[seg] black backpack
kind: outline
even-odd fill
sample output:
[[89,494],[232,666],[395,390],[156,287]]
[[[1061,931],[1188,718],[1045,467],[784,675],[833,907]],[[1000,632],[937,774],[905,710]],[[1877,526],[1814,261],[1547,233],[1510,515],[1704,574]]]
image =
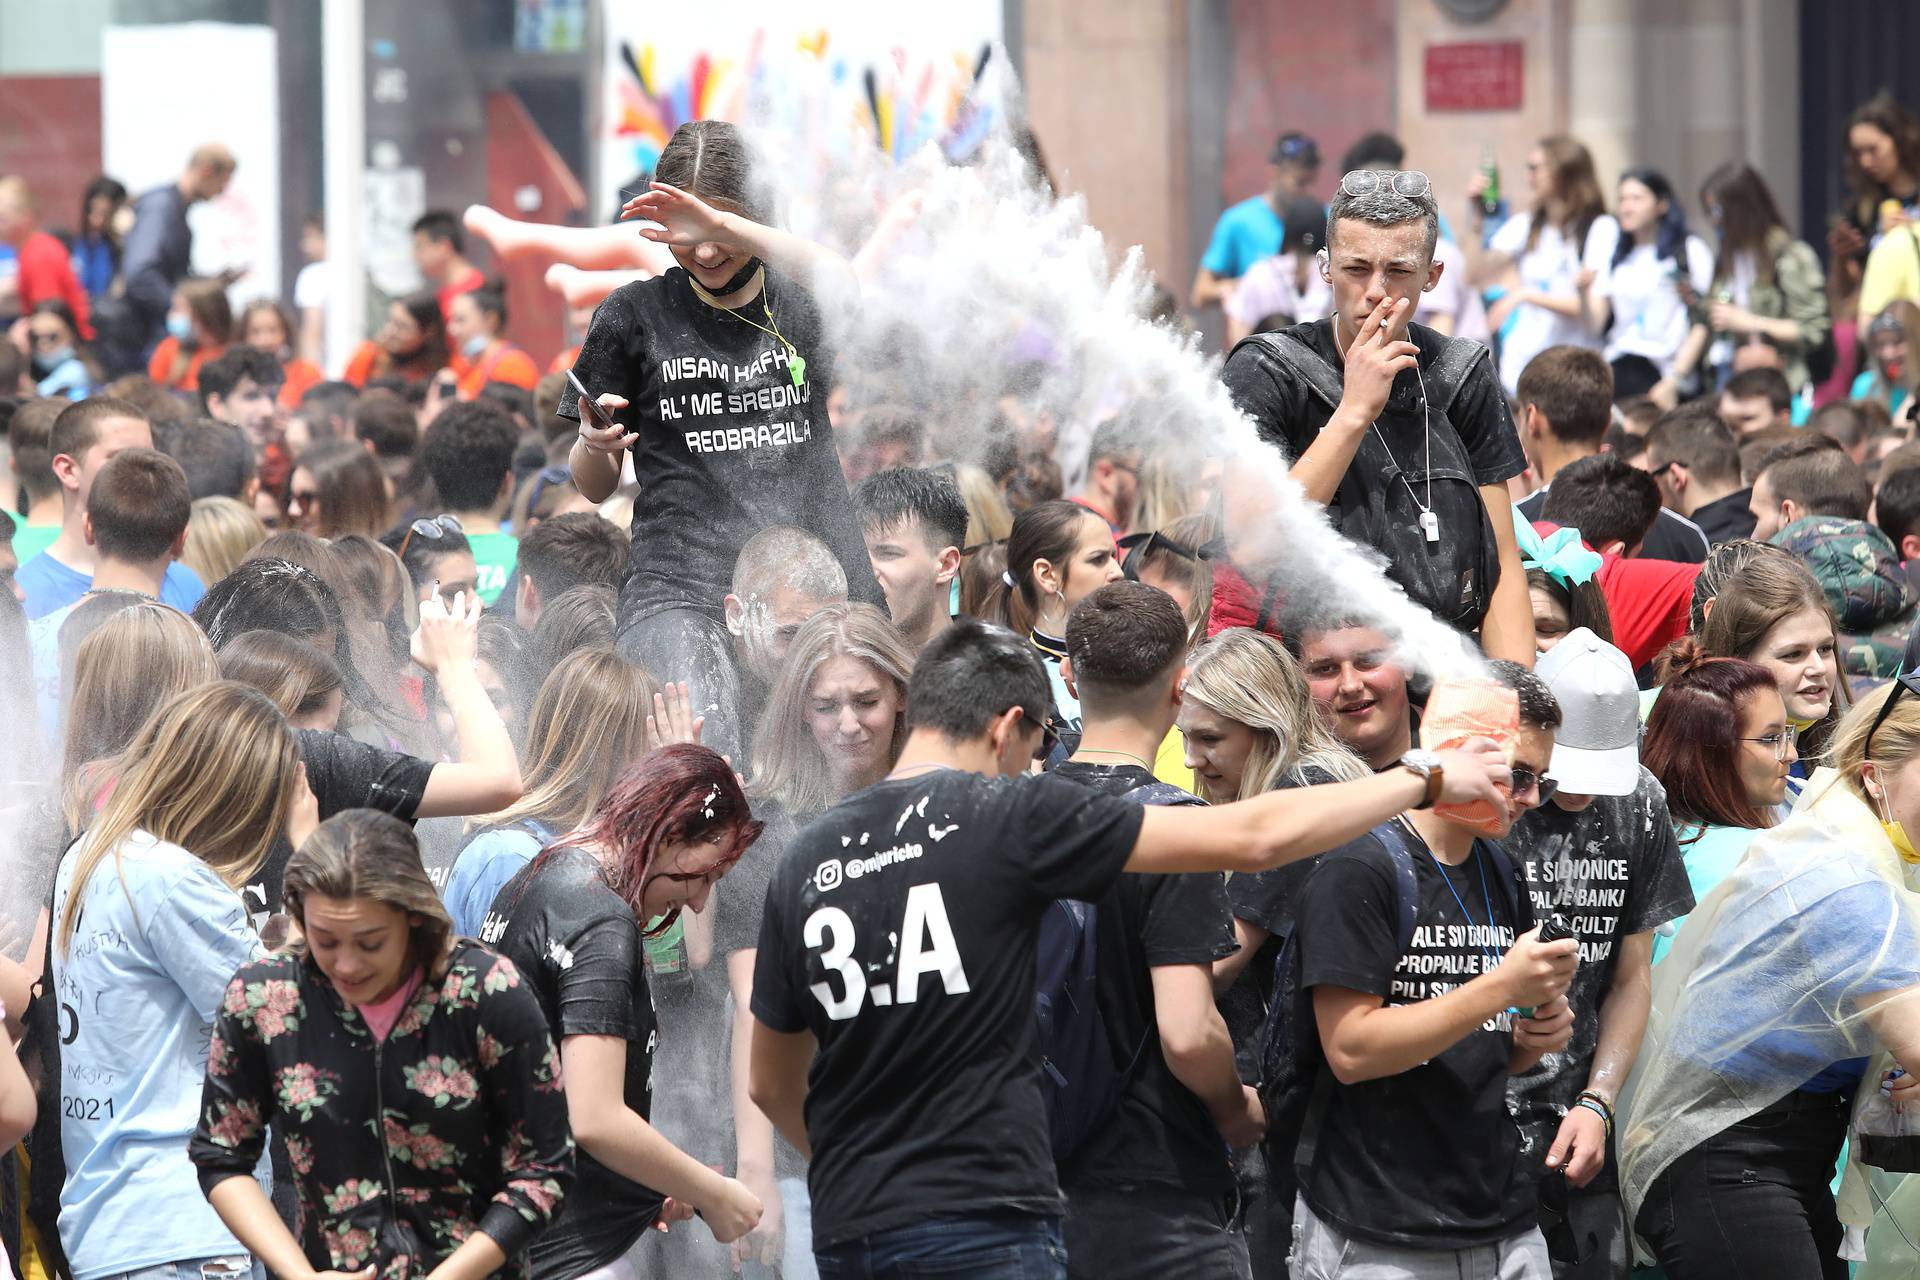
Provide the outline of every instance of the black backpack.
[[[1448,415],[1474,366],[1491,355],[1479,342],[1427,333],[1427,343],[1439,342],[1439,356],[1421,369],[1431,461],[1426,442],[1388,447],[1383,426],[1366,431],[1328,510],[1329,519],[1347,539],[1378,552],[1389,577],[1439,620],[1463,631],[1477,629],[1486,612],[1501,573],[1495,536],[1466,445]],[[1333,412],[1343,397],[1343,374],[1300,338],[1295,329],[1250,336]],[[1402,407],[1403,396],[1397,391],[1381,417],[1405,419],[1419,413],[1419,406]],[[1441,537],[1429,542],[1420,518],[1429,494]]]
[[[1150,1026],[1122,1063],[1118,1058],[1097,1000],[1098,946],[1098,909],[1093,903],[1059,899],[1047,906],[1041,920],[1036,951],[1036,1011],[1051,1143],[1056,1165],[1064,1165],[1089,1138],[1111,1122],[1154,1029]],[[1194,795],[1170,784],[1157,781],[1126,793],[1127,798],[1142,805],[1188,805],[1202,803]]]
[[[1310,1166],[1320,1121],[1331,1092],[1333,1073],[1326,1069],[1317,1034],[1302,1036],[1297,1021],[1301,991],[1301,962],[1294,932],[1289,932],[1275,958],[1271,999],[1256,1043],[1261,1077],[1258,1087],[1268,1120],[1267,1147],[1275,1179],[1291,1188],[1287,1175]],[[1406,828],[1397,820],[1387,821],[1370,832],[1384,847],[1394,870],[1397,949],[1404,955],[1417,928],[1418,888],[1414,857]],[[1493,872],[1518,931],[1529,918],[1514,866],[1496,841],[1481,843],[1493,861]]]

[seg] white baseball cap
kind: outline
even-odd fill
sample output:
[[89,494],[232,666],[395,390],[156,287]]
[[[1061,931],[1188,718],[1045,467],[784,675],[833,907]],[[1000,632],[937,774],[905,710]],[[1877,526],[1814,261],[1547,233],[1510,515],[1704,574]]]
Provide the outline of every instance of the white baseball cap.
[[1554,694],[1563,714],[1551,760],[1550,773],[1562,791],[1577,795],[1624,796],[1636,791],[1639,775],[1639,693],[1630,660],[1620,649],[1599,639],[1589,628],[1576,628],[1537,661],[1536,672]]

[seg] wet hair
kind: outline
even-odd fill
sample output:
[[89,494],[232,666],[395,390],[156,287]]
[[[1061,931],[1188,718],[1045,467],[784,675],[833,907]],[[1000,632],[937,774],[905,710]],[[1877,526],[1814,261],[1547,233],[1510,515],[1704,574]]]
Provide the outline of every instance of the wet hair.
[[[1546,158],[1554,194],[1566,210],[1561,229],[1576,256],[1580,254],[1587,235],[1594,222],[1605,213],[1605,200],[1599,185],[1591,153],[1577,140],[1563,133],[1542,138],[1537,145]],[[1530,213],[1527,250],[1533,251],[1546,224],[1547,208],[1543,200]]]
[[1645,539],[1659,515],[1661,501],[1657,484],[1649,473],[1639,469],[1614,454],[1598,454],[1576,460],[1557,473],[1541,510],[1542,519],[1564,527],[1575,529],[1590,546],[1598,548],[1617,541],[1630,551]]
[[204,365],[200,371],[198,383],[202,410],[209,416],[211,399],[217,395],[224,399],[231,396],[242,380],[251,380],[262,389],[275,394],[284,380],[284,372],[278,360],[272,354],[237,342],[217,358]]
[[629,537],[595,512],[573,512],[543,520],[519,541],[517,556],[518,572],[533,582],[546,604],[575,587],[593,585],[617,588],[629,557]]
[[1647,456],[1652,468],[1675,462],[1685,466],[1698,481],[1711,486],[1738,485],[1740,478],[1739,446],[1731,430],[1707,401],[1695,401],[1660,415],[1646,434]]
[[877,472],[860,483],[853,496],[867,535],[876,537],[915,521],[929,551],[936,554],[946,546],[965,547],[969,512],[954,477],[944,469],[903,467]]
[[458,217],[449,210],[436,209],[425,212],[411,224],[411,234],[425,236],[430,242],[450,245],[454,252],[464,256],[464,233]]
[[170,424],[155,433],[157,446],[179,463],[187,478],[189,490],[194,500],[217,496],[239,499],[258,474],[253,446],[244,428],[208,417]]
[[410,620],[408,607],[413,601],[410,578],[396,554],[376,539],[359,534],[349,534],[333,540],[328,547],[337,566],[343,612],[351,610],[386,629],[390,657],[397,666],[407,661],[408,643],[414,620]]
[[1010,587],[1004,583],[984,607],[987,617],[1023,635],[1032,629],[1040,613],[1041,595],[1033,567],[1043,559],[1058,569],[1063,581],[1070,575],[1070,562],[1085,520],[1100,518],[1084,506],[1058,499],[1028,507],[1016,516],[1007,545],[1007,573],[1014,584]]
[[[698,744],[672,744],[655,749],[628,767],[581,829],[543,850],[534,860],[535,872],[564,849],[581,848],[598,849],[609,886],[644,924],[649,916],[643,898],[656,861],[666,843],[698,844],[718,835],[721,844],[710,867],[719,871],[731,865],[759,838],[764,824],[755,819],[733,768],[718,753]],[[669,930],[680,914],[677,906],[644,932],[654,937]],[[531,876],[520,881],[522,893]]]
[[[307,899],[317,896],[341,900],[367,900],[405,913],[409,919],[409,961],[436,977],[449,952],[454,934],[452,920],[422,862],[414,827],[384,812],[357,807],[340,812],[322,822],[288,861],[283,876],[283,897],[288,914],[304,928]],[[304,954],[307,945],[303,938],[295,948]]]
[[1682,822],[1758,829],[1772,825],[1770,815],[1749,802],[1736,769],[1729,766],[1740,750],[1742,704],[1754,695],[1778,689],[1770,671],[1745,659],[1710,655],[1702,644],[1682,638],[1663,655],[1664,684],[1648,718],[1640,753],[1641,763],[1664,787],[1672,816]]
[[897,711],[889,748],[889,765],[897,756],[906,739],[905,708],[909,675],[914,665],[913,654],[893,622],[877,608],[866,604],[834,604],[814,615],[796,632],[781,671],[771,688],[754,738],[753,795],[778,800],[795,818],[805,819],[822,812],[841,798],[835,791],[829,766],[806,721],[814,683],[822,667],[833,657],[855,658],[895,687]]
[[323,438],[301,453],[295,463],[295,470],[306,470],[313,478],[317,495],[320,533],[330,538],[354,533],[376,538],[393,524],[392,505],[386,490],[384,474],[375,458],[356,441]]
[[1488,674],[1494,683],[1511,690],[1517,695],[1520,721],[1524,725],[1547,730],[1558,729],[1563,721],[1562,709],[1547,683],[1526,667],[1508,660],[1494,658],[1487,663]]
[[1530,360],[1518,378],[1516,394],[1521,406],[1532,405],[1545,416],[1554,439],[1568,443],[1598,444],[1610,424],[1613,389],[1613,372],[1599,351],[1584,347],[1560,345],[1547,348]]
[[1301,663],[1277,640],[1263,632],[1238,627],[1224,629],[1200,645],[1191,658],[1183,698],[1252,731],[1254,741],[1247,758],[1238,791],[1231,799],[1246,799],[1278,787],[1290,773],[1316,771],[1337,782],[1367,777],[1370,770],[1355,752],[1340,740],[1316,711]]
[[566,656],[581,649],[610,649],[614,646],[617,615],[617,590],[598,584],[573,587],[548,600],[521,650],[521,684],[537,687]]
[[731,205],[755,222],[772,226],[776,220],[774,194],[767,180],[767,171],[748,136],[738,125],[718,120],[698,120],[680,124],[660,154],[654,169],[654,180],[689,192],[709,203],[719,200]]
[[77,645],[69,679],[63,679],[62,808],[68,828],[77,832],[88,824],[93,793],[157,707],[169,698],[218,678],[214,654],[203,633],[178,611],[153,601],[137,601],[108,617]]
[[557,661],[532,699],[521,756],[525,760],[523,796],[511,806],[471,825],[505,826],[529,817],[543,820],[556,830],[569,831],[587,822],[629,766],[647,752],[647,722],[660,686],[644,669],[618,656],[610,647],[580,648]]
[[423,443],[419,458],[446,510],[474,512],[491,509],[499,497],[503,481],[510,472],[520,436],[506,410],[489,400],[475,400],[449,404],[434,422]]
[[1170,688],[1163,688],[1186,655],[1189,637],[1188,622],[1170,596],[1159,589],[1136,582],[1119,581],[1098,588],[1074,607],[1066,623],[1066,646],[1080,700],[1090,716],[1126,713],[1145,695],[1163,702]]
[[76,853],[69,892],[58,922],[58,944],[63,954],[69,951],[90,878],[110,857],[118,869],[121,843],[137,829],[187,849],[211,867],[236,892],[264,865],[270,848],[284,826],[300,764],[294,737],[278,710],[258,691],[229,681],[215,681],[176,695],[157,709],[132,740],[111,797]]
[[191,503],[186,476],[175,461],[153,449],[136,448],[120,451],[103,466],[93,482],[88,499],[88,512],[94,542],[102,559],[145,565],[166,557],[188,527]]
[[1746,162],[1729,161],[1714,169],[1703,182],[1700,193],[1702,206],[1718,205],[1722,211],[1720,225],[1721,244],[1714,275],[1716,285],[1733,279],[1736,258],[1743,253],[1748,255],[1759,283],[1772,284],[1776,265],[1767,243],[1777,229],[1784,230],[1786,225],[1774,196],[1761,174]]
[[1831,438],[1814,432],[1810,439],[1783,447],[1763,467],[1761,473],[1775,502],[1793,501],[1802,517],[1818,515],[1865,521],[1872,502],[1872,488],[1865,474]]
[[95,396],[67,405],[54,420],[49,433],[50,457],[66,456],[79,461],[84,453],[98,444],[103,424],[111,419],[128,419],[145,424],[149,421],[146,415],[131,403],[109,396]]
[[252,508],[231,497],[215,496],[196,499],[191,505],[182,560],[204,583],[217,582],[244,561],[250,553],[266,539],[268,532]]
[[1029,640],[1004,628],[963,617],[936,635],[922,650],[910,678],[908,693],[908,728],[933,730],[956,743],[984,736],[993,719],[1018,706],[1027,725],[1036,727],[1047,722],[1052,700],[1050,680]]
[[261,690],[289,720],[320,711],[331,694],[344,691],[344,681],[336,661],[311,643],[279,632],[259,630],[242,633],[224,647],[217,659],[221,677]]
[[225,577],[211,585],[193,612],[194,621],[199,623],[216,653],[237,636],[253,630],[270,630],[304,639],[331,633],[339,645],[347,642],[344,618],[336,595],[316,571],[284,559],[265,557],[247,560]]

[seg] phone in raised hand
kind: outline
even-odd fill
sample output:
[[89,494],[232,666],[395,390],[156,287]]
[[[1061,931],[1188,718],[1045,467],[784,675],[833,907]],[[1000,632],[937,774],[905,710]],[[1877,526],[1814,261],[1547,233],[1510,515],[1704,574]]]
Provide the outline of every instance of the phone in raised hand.
[[600,430],[609,430],[614,428],[615,424],[605,410],[579,380],[570,368],[566,373],[566,378],[577,394],[580,411],[594,428]]

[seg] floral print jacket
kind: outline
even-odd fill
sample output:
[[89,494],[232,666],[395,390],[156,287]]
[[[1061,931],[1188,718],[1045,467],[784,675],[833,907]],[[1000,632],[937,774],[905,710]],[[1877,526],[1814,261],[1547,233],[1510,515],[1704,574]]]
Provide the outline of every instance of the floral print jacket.
[[271,1123],[283,1134],[298,1190],[298,1235],[315,1269],[353,1271],[374,1263],[382,1280],[423,1276],[479,1229],[508,1254],[500,1277],[525,1276],[524,1247],[550,1222],[573,1176],[573,1150],[557,1052],[536,999],[511,962],[476,944],[456,942],[443,978],[424,980],[382,1044],[307,957],[284,953],[241,968],[228,987],[211,1041],[201,1118],[189,1150],[205,1192],[229,1177],[252,1175]]

